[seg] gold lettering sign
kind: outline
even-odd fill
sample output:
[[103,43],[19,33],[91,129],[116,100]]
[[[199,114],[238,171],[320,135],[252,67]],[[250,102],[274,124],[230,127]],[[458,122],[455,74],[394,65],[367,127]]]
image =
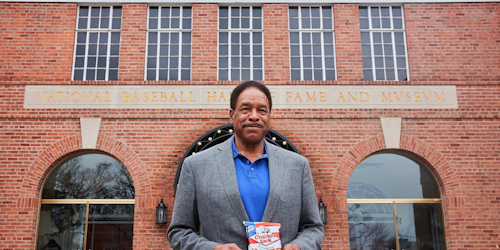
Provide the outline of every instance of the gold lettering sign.
[[[210,109],[229,108],[229,102],[232,90],[236,86],[222,85],[132,85],[117,86],[50,85],[27,85],[25,92],[24,108],[150,108],[154,109],[185,108]],[[313,109],[318,108],[332,109],[347,108],[354,108],[358,109],[367,108],[405,109],[432,108],[458,108],[456,89],[455,86],[380,86],[310,85],[269,85],[273,102],[273,108]]]

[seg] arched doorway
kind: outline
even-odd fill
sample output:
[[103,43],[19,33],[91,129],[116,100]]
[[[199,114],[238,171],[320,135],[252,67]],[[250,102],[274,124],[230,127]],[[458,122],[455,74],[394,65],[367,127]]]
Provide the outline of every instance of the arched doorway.
[[373,249],[414,250],[445,250],[446,246],[444,238],[444,225],[441,195],[436,179],[429,170],[430,165],[422,159],[408,152],[396,151],[381,151],[367,157],[356,167],[350,178],[347,191],[350,249],[362,250]]
[[[234,133],[232,124],[226,124],[213,129],[203,135],[196,140],[188,149],[181,160],[178,166],[175,178],[174,185],[174,189],[176,189],[178,183],[183,162],[184,162],[185,158],[204,150],[219,144],[225,141],[231,137]],[[296,147],[289,141],[284,136],[272,129],[269,130],[265,137],[265,140],[275,145],[296,153],[300,154]]]

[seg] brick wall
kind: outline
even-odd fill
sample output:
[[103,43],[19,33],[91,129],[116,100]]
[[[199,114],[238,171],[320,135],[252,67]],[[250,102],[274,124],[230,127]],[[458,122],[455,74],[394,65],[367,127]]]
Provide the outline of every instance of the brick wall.
[[[500,3],[457,3],[437,4],[404,4],[410,82],[365,82],[362,78],[358,4],[333,4],[334,12],[338,81],[290,82],[286,4],[264,4],[265,84],[393,85],[457,85],[459,109],[274,109],[272,128],[288,138],[310,162],[317,193],[328,207],[329,222],[326,226],[324,249],[349,249],[346,191],[350,175],[359,162],[372,153],[385,149],[379,117],[402,117],[401,149],[429,161],[442,193],[448,250],[494,249],[499,245],[500,223],[500,135],[499,101],[500,91]],[[154,224],[154,209],[160,198],[165,198],[170,214],[174,199],[173,183],[178,164],[190,144],[210,129],[228,123],[227,110],[167,109],[27,109],[23,108],[24,86],[32,84],[134,85],[151,84],[235,84],[239,82],[217,81],[217,4],[193,4],[192,81],[144,81],[147,4],[123,4],[119,80],[110,82],[70,81],[72,66],[77,4],[55,3],[2,3],[0,7],[0,244],[3,249],[32,249],[34,245],[41,188],[47,176],[62,158],[82,150],[79,117],[102,117],[102,124],[96,149],[112,154],[123,162],[133,177],[136,189],[134,236],[134,249],[167,249],[166,228]]]

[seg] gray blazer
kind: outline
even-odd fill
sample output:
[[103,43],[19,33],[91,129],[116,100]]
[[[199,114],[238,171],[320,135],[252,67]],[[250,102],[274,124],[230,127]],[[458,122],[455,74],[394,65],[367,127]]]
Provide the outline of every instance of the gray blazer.
[[[232,137],[226,141],[185,159],[178,184],[171,224],[168,229],[168,239],[172,248],[178,250],[213,250],[217,244],[235,243],[242,249],[248,249],[248,243],[245,228],[242,222],[249,220],[239,193],[232,150]],[[296,243],[304,250],[321,249],[321,245],[324,235],[324,227],[320,219],[315,191],[309,165],[307,159],[297,154],[275,146],[266,142],[269,158],[270,191],[262,221],[282,223],[280,231],[282,246],[288,243]],[[202,227],[203,236],[199,236],[200,224]]]

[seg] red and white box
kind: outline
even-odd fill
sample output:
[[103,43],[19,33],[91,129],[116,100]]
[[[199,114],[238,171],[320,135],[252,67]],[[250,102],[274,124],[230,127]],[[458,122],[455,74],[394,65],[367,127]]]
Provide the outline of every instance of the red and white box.
[[244,221],[244,226],[245,224],[248,240],[248,250],[282,250],[280,234],[279,230],[281,226],[281,223],[261,222],[252,222]]

